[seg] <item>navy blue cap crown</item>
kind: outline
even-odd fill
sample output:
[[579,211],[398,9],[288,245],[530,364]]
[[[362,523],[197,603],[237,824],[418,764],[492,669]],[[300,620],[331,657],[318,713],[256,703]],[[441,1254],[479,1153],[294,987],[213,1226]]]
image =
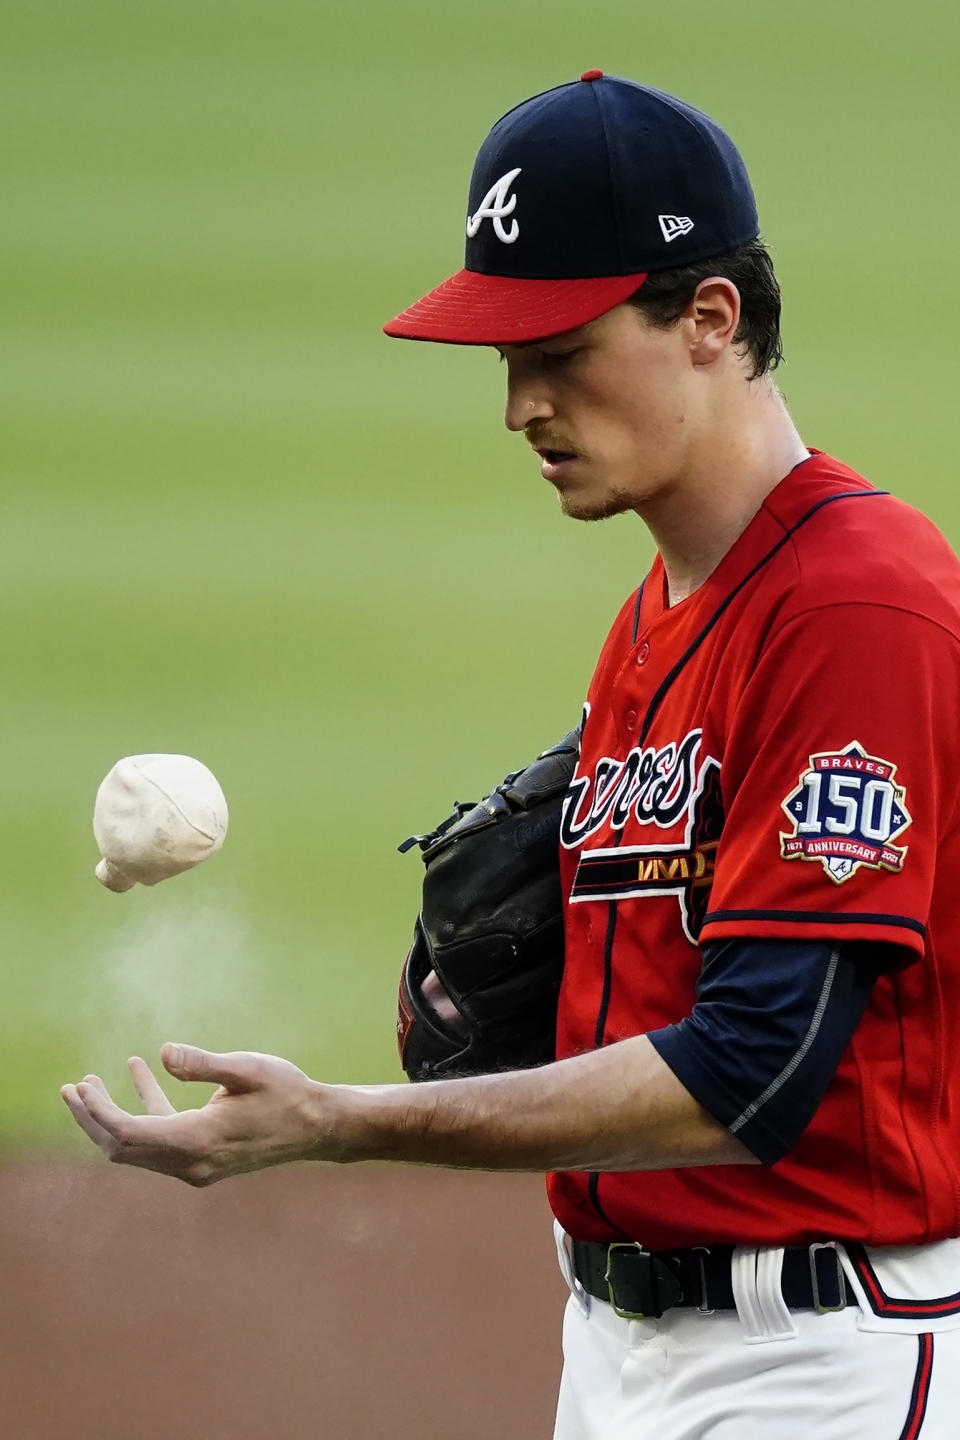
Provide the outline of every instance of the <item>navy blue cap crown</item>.
[[744,163],[732,141],[712,119],[683,101],[631,81],[591,71],[581,80],[552,89],[520,104],[497,121],[478,154],[470,186],[465,269],[484,275],[550,280],[627,275],[676,267],[724,253],[758,236],[756,204]]

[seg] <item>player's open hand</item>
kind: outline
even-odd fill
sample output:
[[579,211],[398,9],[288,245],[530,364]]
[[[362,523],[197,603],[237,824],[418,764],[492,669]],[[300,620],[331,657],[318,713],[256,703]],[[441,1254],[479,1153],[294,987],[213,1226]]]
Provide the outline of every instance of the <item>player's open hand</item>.
[[296,1159],[339,1157],[322,1154],[324,1131],[320,1096],[330,1088],[317,1085],[298,1067],[277,1057],[250,1052],[215,1054],[189,1046],[166,1044],[160,1054],[165,1070],[181,1081],[214,1082],[220,1087],[201,1108],[178,1111],[170,1102],[147,1063],[135,1056],[127,1063],[146,1113],[133,1115],[115,1104],[100,1077],[89,1075],[76,1085],[66,1084],[60,1092],[79,1126],[112,1162],[140,1167],[179,1178],[192,1186],[203,1187],[233,1175]]

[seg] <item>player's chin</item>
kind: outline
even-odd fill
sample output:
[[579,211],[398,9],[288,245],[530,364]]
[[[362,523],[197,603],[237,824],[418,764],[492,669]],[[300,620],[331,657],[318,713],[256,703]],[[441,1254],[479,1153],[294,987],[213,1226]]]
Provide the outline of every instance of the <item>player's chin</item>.
[[569,518],[584,521],[598,521],[623,513],[633,508],[633,504],[629,496],[618,490],[612,490],[601,493],[580,491],[574,486],[558,489],[558,497],[562,513]]

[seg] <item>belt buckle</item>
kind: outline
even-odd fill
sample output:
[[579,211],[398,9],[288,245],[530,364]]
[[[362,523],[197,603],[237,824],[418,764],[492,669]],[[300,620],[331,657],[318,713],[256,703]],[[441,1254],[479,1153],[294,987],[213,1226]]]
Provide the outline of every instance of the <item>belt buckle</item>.
[[638,1252],[642,1255],[650,1255],[639,1242],[613,1242],[608,1245],[607,1252],[607,1261],[604,1279],[607,1286],[609,1303],[615,1314],[620,1318],[627,1320],[641,1320],[647,1318],[645,1312],[623,1310],[617,1304],[611,1274],[613,1252],[626,1251]]
[[[604,1278],[611,1307],[618,1317],[627,1320],[660,1319],[665,1311],[683,1300],[683,1289],[677,1277],[663,1260],[637,1242],[613,1242],[607,1246],[607,1260]],[[629,1310],[617,1303],[612,1271],[617,1251],[632,1254],[644,1262],[633,1279],[645,1307]]]
[[[808,1247],[812,1294],[814,1307],[819,1314],[838,1312],[846,1308],[846,1284],[845,1275],[836,1242],[813,1242]],[[826,1304],[821,1301],[819,1277],[817,1262],[817,1253],[822,1251],[832,1251],[836,1268],[836,1277],[838,1298],[839,1304]]]

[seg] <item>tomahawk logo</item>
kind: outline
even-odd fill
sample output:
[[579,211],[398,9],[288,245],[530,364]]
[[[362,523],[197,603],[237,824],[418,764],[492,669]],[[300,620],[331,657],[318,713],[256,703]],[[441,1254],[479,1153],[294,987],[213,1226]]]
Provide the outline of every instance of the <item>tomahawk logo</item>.
[[659,214],[658,219],[665,242],[669,243],[680,236],[688,234],[694,227],[694,223],[689,217],[683,216]]
[[516,193],[508,196],[509,188],[521,172],[521,166],[506,173],[489,189],[474,214],[467,217],[466,234],[471,239],[476,236],[484,219],[491,219],[496,237],[506,244],[513,244],[519,236],[519,225],[516,218],[512,219],[509,231],[503,224],[504,218],[512,215],[517,203]]

